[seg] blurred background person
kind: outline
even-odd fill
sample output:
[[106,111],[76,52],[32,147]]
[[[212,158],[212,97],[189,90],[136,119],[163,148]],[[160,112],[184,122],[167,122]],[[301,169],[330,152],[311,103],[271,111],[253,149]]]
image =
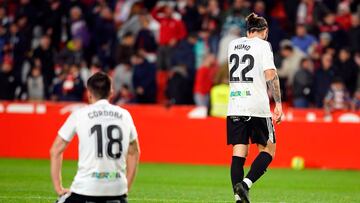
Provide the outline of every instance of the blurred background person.
[[152,12],[152,16],[158,21],[160,25],[159,36],[159,44],[157,64],[157,68],[163,70],[167,70],[170,68],[171,64],[169,59],[171,51],[170,47],[174,47],[178,41],[186,37],[187,31],[185,26],[182,20],[174,17],[174,5],[170,2],[159,1],[156,5]]
[[338,60],[336,60],[336,64],[335,75],[341,78],[344,83],[346,88],[349,92],[351,96],[353,95],[356,89],[356,85],[358,70],[358,68],[354,61],[349,48],[344,47],[342,48],[341,48],[338,54]]
[[289,89],[291,89],[293,84],[293,79],[295,74],[299,69],[300,65],[300,61],[305,57],[305,54],[296,47],[293,46],[291,41],[289,40],[283,40],[280,44],[280,53],[283,58],[279,70],[278,68],[278,73],[280,80],[282,91],[283,97],[285,101],[288,99]]
[[305,25],[303,24],[298,24],[296,27],[296,32],[295,30],[296,35],[295,36],[291,38],[292,45],[300,49],[304,54],[308,54],[310,52],[309,49],[317,43],[317,42],[316,38],[312,35],[307,33],[307,29]]
[[152,64],[147,61],[142,55],[138,54],[134,54],[131,58],[131,63],[133,67],[133,71],[132,82],[135,93],[135,98],[136,102],[141,103],[155,103],[156,101],[156,67]]
[[228,82],[229,81],[228,68],[227,64],[224,64],[219,70],[215,76],[214,86],[211,88],[210,93],[210,115],[216,117],[220,117],[225,118],[227,115],[228,108],[228,104],[230,88]]
[[338,78],[334,78],[328,91],[324,99],[324,104],[325,116],[331,116],[331,113],[338,110],[348,110],[350,109],[351,99],[349,94],[341,78],[337,77]]
[[68,70],[63,72],[64,73],[60,74],[59,80],[56,81],[54,85],[53,92],[53,98],[54,100],[63,101],[82,101],[83,99],[85,86],[80,76],[79,65],[75,64],[71,64]]
[[215,75],[218,69],[215,58],[216,57],[212,54],[207,54],[209,55],[205,56],[204,61],[202,65],[197,71],[195,80],[194,91],[194,100],[196,105],[199,106],[208,106],[209,104],[209,98],[210,90],[213,84],[215,77]]
[[42,74],[41,73],[41,67],[37,66],[34,66],[31,70],[27,80],[26,87],[26,96],[28,100],[33,101],[42,101],[46,99],[47,99],[48,95],[47,86],[48,83],[46,83],[44,78]]
[[13,63],[11,59],[12,58],[5,58],[2,64],[0,74],[0,100],[14,100],[17,98],[20,88],[20,82],[15,76],[13,68]]
[[313,65],[311,59],[307,58],[303,58],[300,63],[300,69],[295,73],[293,85],[293,106],[296,108],[308,108],[312,99],[313,89],[312,91],[314,81],[313,70]]
[[326,95],[330,87],[332,81],[334,77],[334,72],[335,66],[334,68],[332,56],[331,54],[324,54],[321,59],[321,66],[317,71],[316,69],[314,80],[314,91],[315,103],[316,107],[321,108],[323,107],[323,102]]
[[193,104],[192,91],[192,83],[188,73],[188,69],[185,64],[181,64],[174,67],[173,67],[169,74],[169,78],[167,82],[167,86],[165,94],[166,94],[168,101],[169,105],[175,104],[180,105],[189,104]]

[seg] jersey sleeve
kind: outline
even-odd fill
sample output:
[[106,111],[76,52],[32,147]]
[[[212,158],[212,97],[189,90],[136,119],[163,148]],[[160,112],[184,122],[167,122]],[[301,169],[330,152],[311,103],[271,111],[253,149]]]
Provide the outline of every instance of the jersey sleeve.
[[272,69],[276,69],[276,68],[274,64],[274,58],[272,49],[270,43],[266,42],[268,43],[264,43],[263,50],[264,50],[263,53],[262,66],[264,71],[267,70]]
[[129,112],[128,114],[128,118],[130,129],[130,140],[129,138],[130,143],[136,140],[137,140],[138,136],[136,128],[131,115],[130,114]]
[[76,132],[76,115],[74,111],[67,119],[61,128],[59,129],[58,134],[58,135],[66,141],[70,142],[74,136]]

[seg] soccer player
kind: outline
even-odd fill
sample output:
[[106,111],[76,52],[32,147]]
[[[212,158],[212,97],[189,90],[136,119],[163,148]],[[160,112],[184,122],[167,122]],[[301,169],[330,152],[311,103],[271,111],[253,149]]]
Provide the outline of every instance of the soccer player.
[[[127,203],[127,194],[133,182],[137,168],[139,157],[139,145],[137,137],[137,132],[131,116],[128,111],[118,106],[112,105],[108,102],[111,92],[111,80],[106,74],[101,72],[95,74],[88,79],[87,84],[90,105],[73,112],[67,119],[63,126],[61,127],[50,151],[51,157],[51,175],[54,188],[56,192],[60,197],[57,202],[60,203],[83,203],[87,202],[98,203]],[[79,139],[79,153],[78,170],[70,189],[63,188],[61,180],[61,170],[64,151],[76,133]]]
[[[282,116],[282,110],[279,80],[274,63],[271,45],[266,41],[268,33],[268,25],[265,19],[253,13],[246,18],[247,24],[247,37],[238,38],[230,42],[228,49],[228,60],[230,72],[229,78],[230,88],[230,96],[228,108],[227,125],[227,143],[233,145],[233,153],[231,167],[231,179],[236,202],[250,202],[248,192],[251,187],[265,172],[274,157],[276,144],[275,134],[272,122],[272,118],[267,91],[267,86],[271,91],[276,104],[273,119],[279,124]],[[243,167],[247,156],[249,145],[249,139],[258,146],[259,153],[253,162],[249,171],[245,178]]]

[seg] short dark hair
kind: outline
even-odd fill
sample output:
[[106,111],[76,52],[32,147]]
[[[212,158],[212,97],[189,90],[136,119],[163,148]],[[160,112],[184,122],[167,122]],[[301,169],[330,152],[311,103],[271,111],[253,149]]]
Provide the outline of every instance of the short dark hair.
[[106,73],[102,72],[97,72],[88,79],[87,83],[87,87],[90,92],[98,99],[107,99],[110,95],[111,85],[111,81],[109,77]]
[[256,14],[254,13],[252,13],[246,17],[246,23],[247,31],[250,33],[256,32],[260,32],[264,30],[269,27],[268,26],[267,21],[262,17],[260,15],[260,17]]

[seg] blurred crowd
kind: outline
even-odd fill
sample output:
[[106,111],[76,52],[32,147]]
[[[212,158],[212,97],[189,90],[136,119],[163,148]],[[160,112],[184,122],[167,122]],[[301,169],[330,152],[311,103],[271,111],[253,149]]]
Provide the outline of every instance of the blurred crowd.
[[182,104],[195,104],[201,106],[222,106],[227,102],[228,88],[227,46],[230,41],[246,34],[245,17],[252,12],[266,18],[270,28],[268,40],[271,42],[281,82],[284,100],[296,107],[302,108],[313,107],[325,108],[329,112],[338,109],[360,109],[360,5],[358,0],[259,0],[255,1],[239,0],[175,0],[171,1],[141,0],[18,0],[12,1],[0,0],[0,100],[21,100],[40,101],[44,100],[63,101],[86,101],[85,82],[89,76],[98,71],[108,72],[113,79],[114,103],[163,103],[171,105]]

